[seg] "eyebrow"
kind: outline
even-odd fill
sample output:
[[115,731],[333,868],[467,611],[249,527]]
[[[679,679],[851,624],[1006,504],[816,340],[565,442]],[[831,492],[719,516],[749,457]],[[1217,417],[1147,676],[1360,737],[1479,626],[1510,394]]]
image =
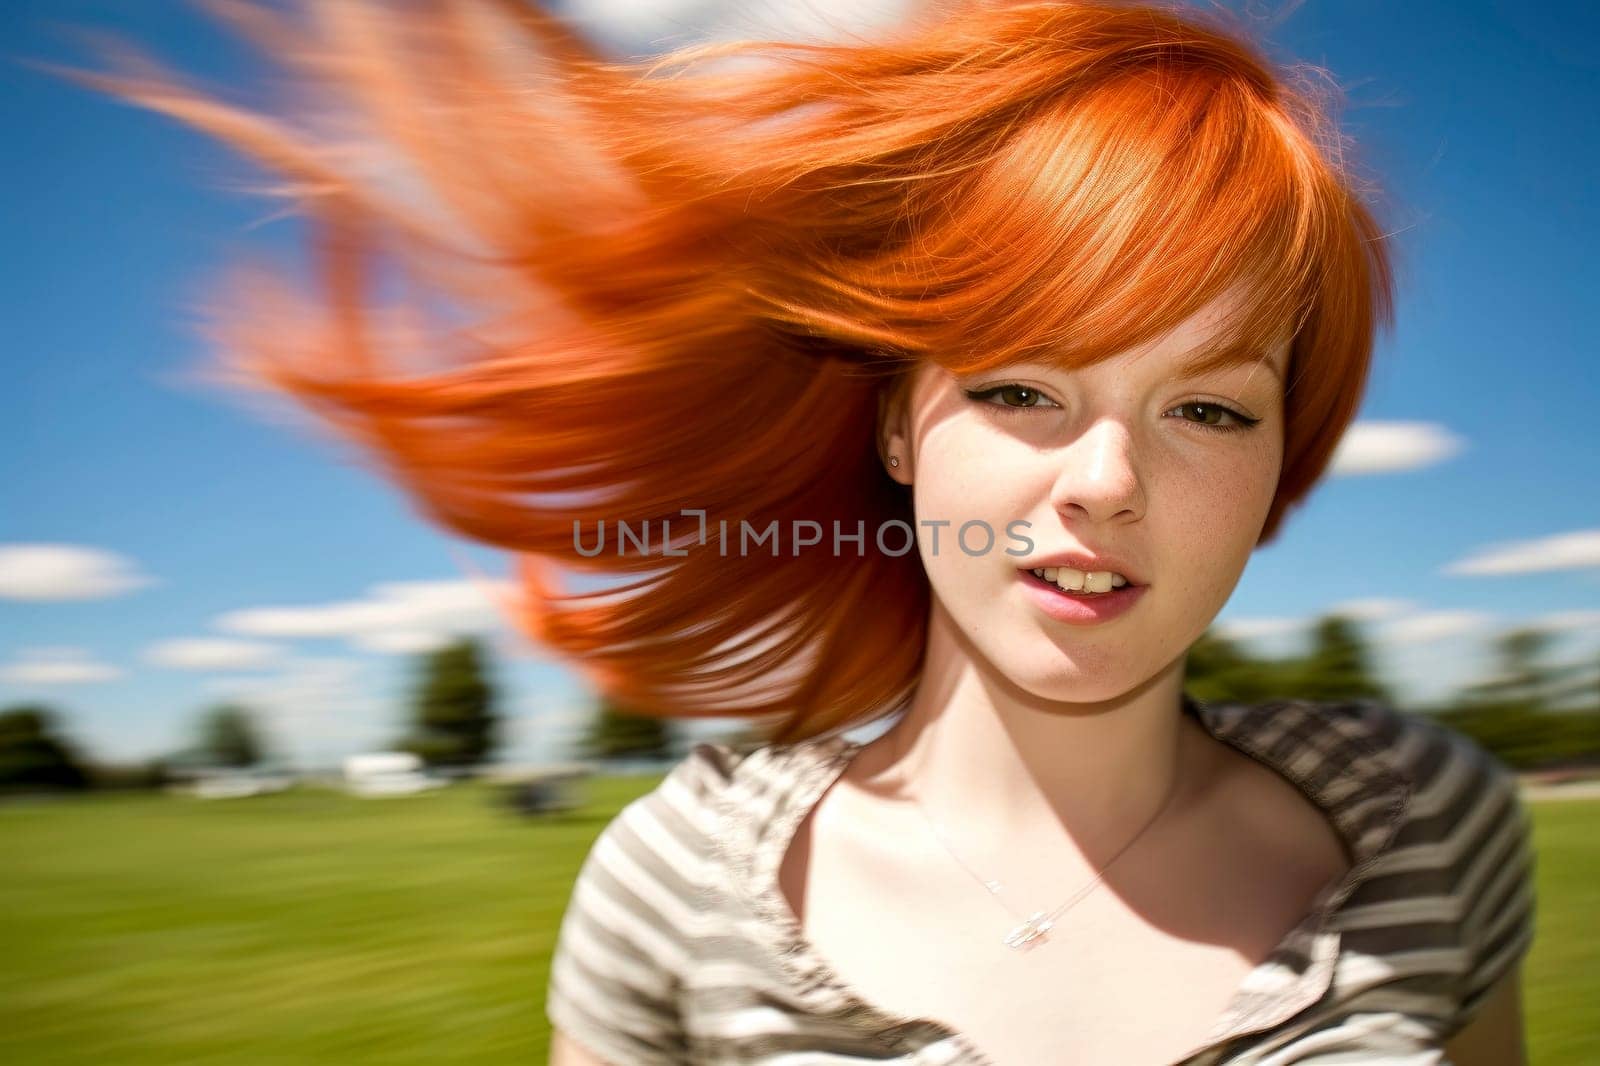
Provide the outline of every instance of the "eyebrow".
[[1216,347],[1202,347],[1188,357],[1183,364],[1182,373],[1191,376],[1244,364],[1263,366],[1283,383],[1283,375],[1268,353],[1253,345],[1233,344],[1224,344]]

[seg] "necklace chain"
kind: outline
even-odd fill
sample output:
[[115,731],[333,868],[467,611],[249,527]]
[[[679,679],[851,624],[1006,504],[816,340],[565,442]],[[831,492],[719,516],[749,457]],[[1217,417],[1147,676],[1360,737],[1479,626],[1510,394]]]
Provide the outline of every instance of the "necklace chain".
[[1009,931],[1003,941],[1008,946],[1019,950],[1028,949],[1043,938],[1059,916],[1094,890],[1114,863],[1136,843],[1164,812],[1177,792],[1179,774],[1175,771],[1163,801],[1134,835],[1105,862],[1091,880],[1072,894],[1067,900],[1049,912],[1036,911],[1026,916],[1021,915],[1000,897],[1002,886],[998,880],[984,878],[965,862],[950,844],[940,827],[913,793],[911,799],[946,852],[1020,923]]

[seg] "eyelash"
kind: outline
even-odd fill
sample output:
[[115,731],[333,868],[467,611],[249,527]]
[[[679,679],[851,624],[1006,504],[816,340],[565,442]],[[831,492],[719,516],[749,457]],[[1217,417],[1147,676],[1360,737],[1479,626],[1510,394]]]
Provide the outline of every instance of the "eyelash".
[[[1174,408],[1193,407],[1213,408],[1235,419],[1234,424],[1214,424],[1181,419],[1188,424],[1203,430],[1221,433],[1234,433],[1250,429],[1260,422],[1260,418],[1250,418],[1224,404],[1208,401],[1193,401]],[[978,390],[963,390],[970,399],[979,402],[985,402],[990,398],[1004,392],[1015,390],[1026,391],[1042,398],[1044,393],[1031,386],[1012,384],[1003,384]],[[1040,404],[1022,405],[1001,404],[986,404],[1010,413],[1014,413],[1045,405]]]

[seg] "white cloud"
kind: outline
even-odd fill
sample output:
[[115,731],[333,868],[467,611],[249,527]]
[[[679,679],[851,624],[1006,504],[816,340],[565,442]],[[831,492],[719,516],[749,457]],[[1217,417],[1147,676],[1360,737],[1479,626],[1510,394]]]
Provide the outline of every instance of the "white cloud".
[[1394,686],[1402,701],[1431,702],[1448,699],[1464,683],[1480,679],[1485,662],[1493,658],[1492,643],[1510,628],[1537,628],[1572,637],[1582,657],[1583,638],[1600,634],[1600,610],[1573,610],[1554,612],[1524,621],[1509,621],[1491,612],[1469,609],[1425,609],[1412,600],[1379,597],[1346,600],[1303,618],[1246,618],[1215,625],[1224,637],[1253,643],[1253,653],[1275,657],[1299,654],[1305,650],[1302,638],[1320,616],[1332,613],[1371,625],[1371,647],[1377,658],[1381,675]]
[[75,601],[111,598],[154,583],[156,579],[141,573],[136,563],[113,552],[74,545],[43,543],[17,543],[0,546],[0,599],[35,601]]
[[635,53],[654,53],[695,40],[765,37],[787,40],[828,40],[893,24],[923,4],[918,0],[693,0],[565,0],[561,13],[583,32],[611,49]]
[[[532,689],[514,699],[501,723],[501,745],[496,758],[510,764],[564,763],[577,760],[576,745],[586,732],[597,709],[597,699],[589,690],[581,688],[576,691],[559,686]],[[685,746],[731,733],[748,724],[748,718],[678,719],[673,725]]]
[[1379,597],[1347,600],[1334,604],[1328,612],[1359,622],[1383,622],[1417,611],[1417,605],[1412,601],[1394,598],[1384,598]]
[[532,692],[516,699],[517,706],[508,713],[501,725],[500,759],[513,763],[538,763],[568,761],[572,759],[576,743],[583,735],[595,710],[594,701],[566,693],[555,694]]
[[382,747],[404,730],[403,708],[386,700],[369,679],[360,660],[331,657],[298,656],[284,662],[280,671],[267,676],[210,678],[202,686],[218,700],[241,703],[256,715],[268,745],[300,766],[326,767],[335,765],[344,755]]
[[1464,449],[1466,442],[1439,424],[1420,422],[1384,422],[1362,421],[1350,425],[1336,450],[1330,465],[1330,473],[1335,476],[1350,476],[1410,471],[1436,465],[1454,456]]
[[1491,626],[1495,620],[1494,616],[1485,612],[1461,609],[1448,609],[1419,612],[1401,617],[1382,626],[1379,632],[1382,643],[1393,646],[1424,644],[1478,632]]
[[451,634],[439,632],[395,630],[365,635],[356,635],[351,641],[354,646],[363,650],[385,654],[406,655],[427,653],[439,649],[449,642]]
[[[408,729],[410,681],[394,676],[390,665],[336,656],[294,656],[269,675],[213,677],[202,681],[202,689],[214,700],[240,703],[255,715],[270,746],[301,767],[334,768],[345,755],[384,749]],[[500,679],[500,742],[496,759],[513,763],[544,763],[570,760],[572,745],[585,729],[595,704],[586,691],[569,687],[561,675],[521,688],[505,674]]]
[[736,3],[726,0],[711,7],[721,16],[712,22],[711,35],[720,39],[763,34],[787,40],[821,41],[847,39],[853,34],[866,33],[901,22],[914,10],[923,5],[920,0],[765,0],[759,3],[743,0]]
[[473,581],[465,579],[384,583],[374,587],[365,599],[299,606],[250,608],[230,612],[216,619],[215,627],[226,632],[259,637],[344,639],[357,650],[405,654],[440,646],[454,636],[466,633],[483,634],[502,628],[506,621],[494,598],[515,594],[514,583],[507,581]]
[[1509,542],[1489,546],[1444,567],[1441,572],[1447,575],[1472,576],[1493,576],[1596,568],[1600,568],[1600,528],[1553,535],[1530,540]]
[[219,638],[183,638],[160,642],[146,649],[143,657],[153,665],[186,670],[249,670],[270,666],[282,656],[283,648],[270,643]]
[[1585,610],[1580,609],[1550,613],[1536,618],[1530,623],[1533,627],[1552,632],[1573,633],[1595,630],[1600,630],[1600,610],[1591,609]]
[[1253,618],[1219,621],[1213,627],[1218,634],[1230,640],[1261,640],[1301,634],[1311,626],[1316,619],[1305,618],[1277,617],[1273,618]]
[[0,681],[18,685],[52,685],[100,683],[116,679],[122,675],[116,667],[97,661],[88,649],[70,646],[41,646],[19,649],[14,661],[0,666]]
[[610,43],[658,38],[670,34],[702,32],[718,13],[724,0],[567,0],[561,7],[568,20],[588,34]]

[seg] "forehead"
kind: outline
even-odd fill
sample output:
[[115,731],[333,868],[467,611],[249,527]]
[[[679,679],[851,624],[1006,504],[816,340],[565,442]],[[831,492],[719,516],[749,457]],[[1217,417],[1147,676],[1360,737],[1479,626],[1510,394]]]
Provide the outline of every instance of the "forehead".
[[1259,339],[1242,335],[1237,328],[1238,321],[1247,311],[1237,291],[1232,291],[1207,304],[1167,333],[1127,353],[1134,356],[1153,356],[1164,362],[1175,361],[1181,373],[1200,373],[1242,365],[1258,365],[1282,380],[1286,379],[1292,341],[1286,332],[1277,338]]

